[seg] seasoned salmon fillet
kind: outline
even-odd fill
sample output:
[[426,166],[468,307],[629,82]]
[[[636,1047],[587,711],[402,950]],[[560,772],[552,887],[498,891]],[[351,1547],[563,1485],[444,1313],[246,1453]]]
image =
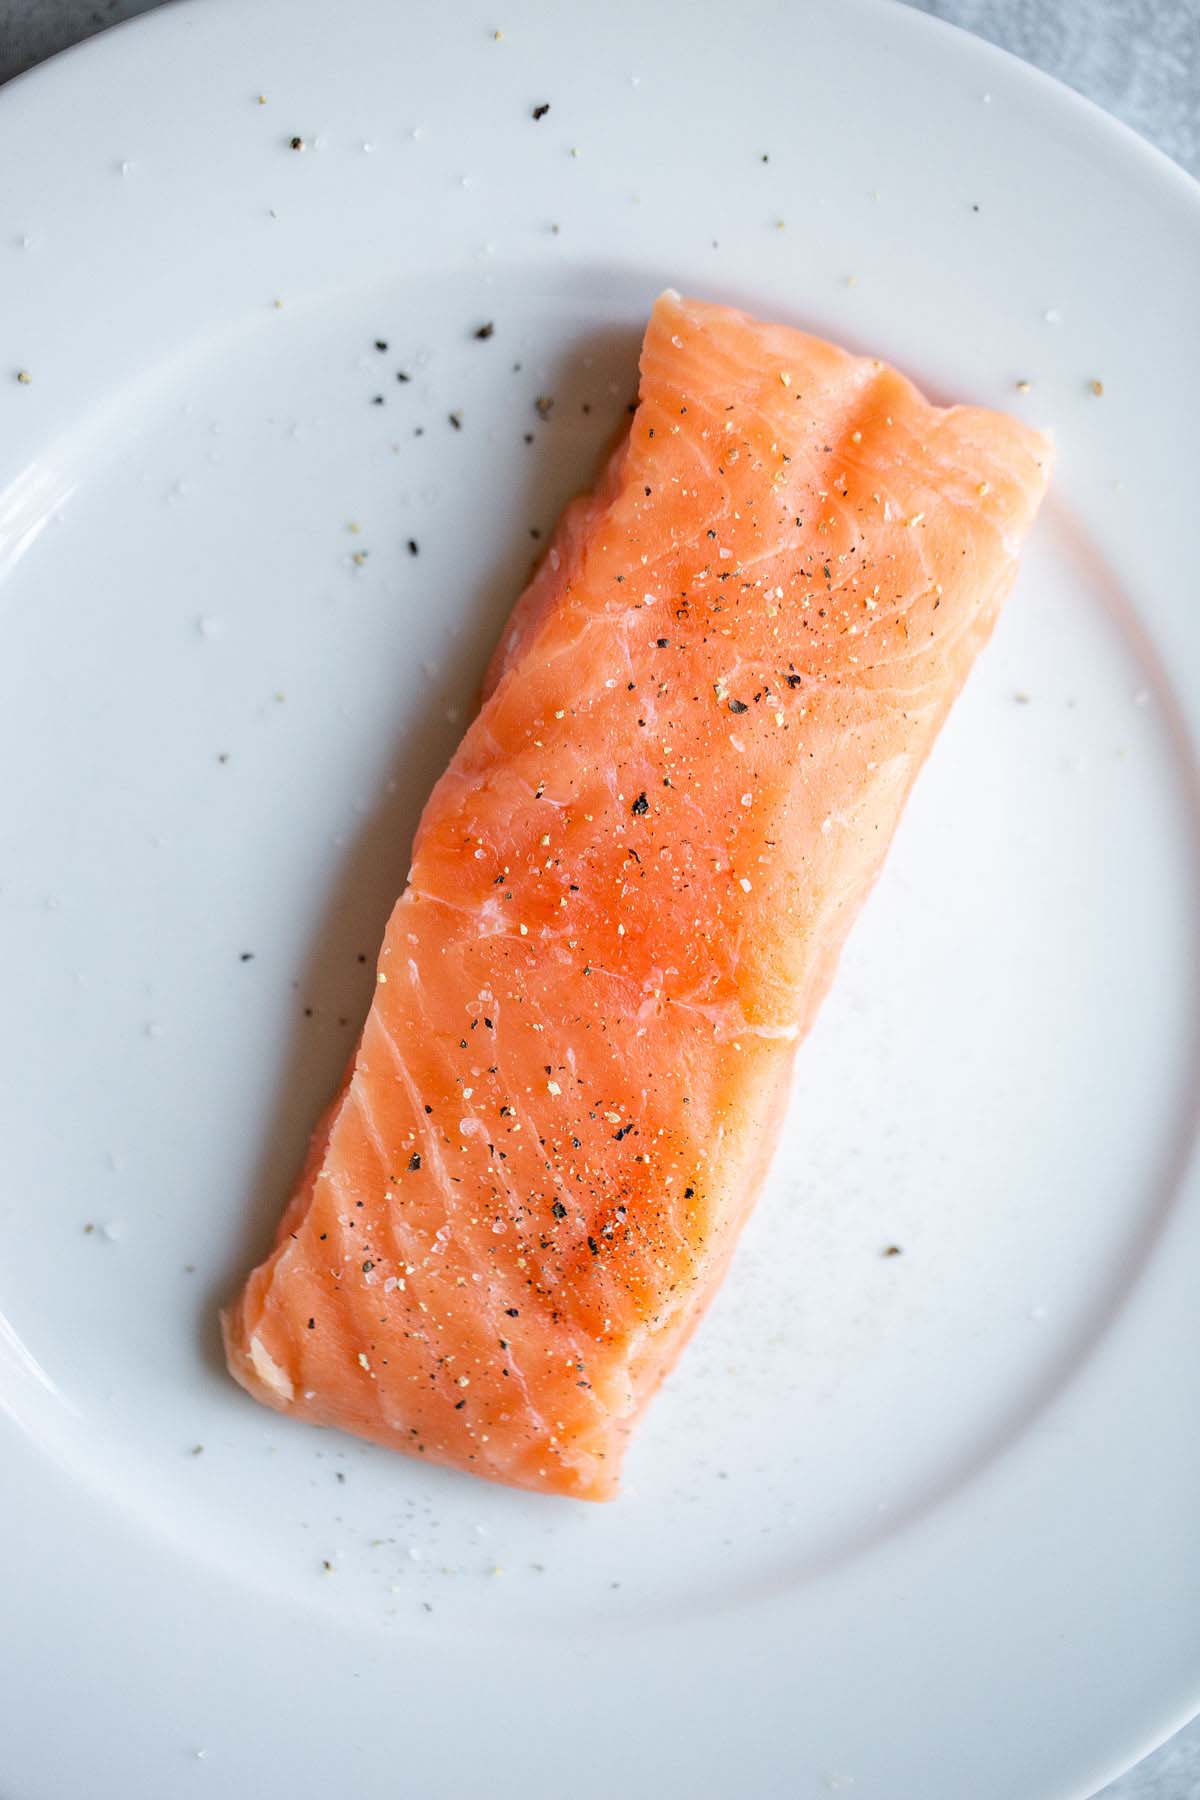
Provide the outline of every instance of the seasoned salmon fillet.
[[424,808],[407,885],[386,927],[371,1010],[344,1085],[319,1126],[272,1250],[223,1317],[230,1370],[251,1393],[277,1410],[501,1482],[592,1500],[612,1497],[631,1429],[713,1296],[762,1181],[784,1113],[796,1051],[831,980],[843,941],[878,871],[913,781],[995,620],[1049,475],[1047,441],[1012,418],[972,406],[934,407],[896,370],[795,330],[667,293],[656,303],[644,341],[637,413],[594,490],[569,506],[494,655],[481,709]]

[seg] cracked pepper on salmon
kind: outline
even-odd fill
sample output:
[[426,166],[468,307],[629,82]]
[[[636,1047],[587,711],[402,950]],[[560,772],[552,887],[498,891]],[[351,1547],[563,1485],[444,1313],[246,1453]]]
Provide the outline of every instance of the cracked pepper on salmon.
[[1007,595],[1051,466],[1047,440],[1009,417],[973,406],[934,407],[896,370],[791,329],[667,293],[655,305],[644,341],[637,413],[593,492],[571,503],[489,667],[482,707],[424,809],[407,886],[387,925],[370,1013],[345,1083],[320,1124],[273,1248],[223,1318],[230,1371],[274,1409],[497,1481],[596,1501],[614,1496],[631,1430],[713,1297],[764,1176],[785,1110],[796,1051],[830,983],[844,939],[877,874],[911,786]]

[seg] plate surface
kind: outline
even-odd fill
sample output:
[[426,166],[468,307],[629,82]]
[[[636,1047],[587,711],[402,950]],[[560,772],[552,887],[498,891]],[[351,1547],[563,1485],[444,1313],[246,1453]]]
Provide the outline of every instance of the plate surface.
[[[5,1800],[295,1794],[816,1796],[843,1788],[892,1800],[1084,1796],[1180,1723],[1200,1701],[1200,1340],[1194,1298],[1200,1203],[1196,1173],[1199,638],[1194,584],[1200,205],[1194,183],[1083,101],[967,36],[872,0],[727,8],[619,3],[565,20],[526,0],[496,10],[206,0],[124,27],[7,89],[0,105],[0,620],[0,847],[0,1123],[0,1584],[0,1782]],[[425,794],[454,745],[497,630],[562,502],[589,476],[636,388],[636,344],[653,294],[668,284],[792,320],[898,362],[935,394],[1009,406],[1056,433],[1060,472],[1007,614],[931,761],[801,1064],[785,1143],[724,1293],[640,1433],[622,1500],[602,1509],[492,1489],[272,1417],[223,1375],[214,1310],[259,1252],[368,1001],[368,972]]]

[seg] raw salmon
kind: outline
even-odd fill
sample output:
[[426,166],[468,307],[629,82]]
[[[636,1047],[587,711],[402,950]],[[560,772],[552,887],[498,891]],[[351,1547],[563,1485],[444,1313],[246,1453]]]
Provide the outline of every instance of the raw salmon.
[[784,1111],[796,1048],[830,982],[843,940],[876,875],[913,780],[996,617],[1049,473],[1047,441],[1011,418],[974,407],[934,408],[895,370],[794,330],[668,293],[656,303],[643,346],[637,415],[592,495],[574,501],[510,622],[489,671],[482,708],[427,804],[415,842],[409,883],[387,926],[370,1014],[344,1087],[320,1125],[273,1249],[224,1318],[229,1368],[246,1389],[276,1409],[505,1483],[596,1500],[613,1496],[630,1430],[712,1297],[764,1174]]

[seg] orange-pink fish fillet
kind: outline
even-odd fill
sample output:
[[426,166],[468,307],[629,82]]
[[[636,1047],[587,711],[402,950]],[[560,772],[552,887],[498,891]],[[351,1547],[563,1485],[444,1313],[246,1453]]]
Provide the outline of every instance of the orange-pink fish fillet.
[[666,293],[655,306],[644,343],[637,415],[593,493],[573,502],[509,623],[488,675],[484,704],[423,812],[408,885],[386,928],[373,1004],[346,1083],[319,1128],[272,1251],[224,1317],[229,1368],[250,1392],[276,1409],[502,1482],[597,1500],[613,1496],[630,1430],[713,1296],[763,1177],[783,1114],[796,1050],[828,986],[844,938],[877,873],[913,780],[997,615],[1049,474],[1047,441],[1011,418],[975,407],[934,408],[895,370],[790,329]]

